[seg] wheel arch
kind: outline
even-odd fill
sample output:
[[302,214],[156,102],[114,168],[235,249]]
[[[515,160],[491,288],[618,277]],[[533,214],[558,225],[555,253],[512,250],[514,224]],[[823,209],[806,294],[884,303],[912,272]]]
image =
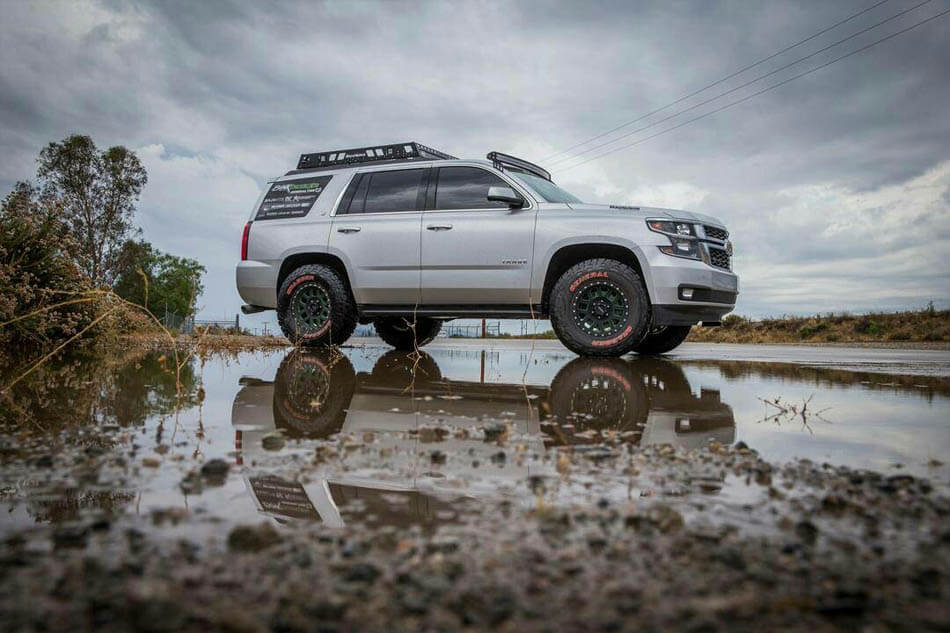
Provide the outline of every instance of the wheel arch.
[[297,268],[307,265],[325,265],[339,274],[351,298],[355,303],[354,295],[346,265],[341,258],[331,253],[309,251],[289,254],[282,261],[277,278],[275,292],[279,290],[288,275]]
[[563,273],[576,264],[586,260],[600,258],[612,259],[630,266],[638,273],[643,281],[648,298],[653,302],[652,280],[648,272],[648,267],[641,260],[641,256],[633,248],[620,244],[598,241],[587,241],[583,242],[564,245],[557,247],[548,259],[541,295],[541,305],[546,312],[549,308],[549,301],[551,290]]

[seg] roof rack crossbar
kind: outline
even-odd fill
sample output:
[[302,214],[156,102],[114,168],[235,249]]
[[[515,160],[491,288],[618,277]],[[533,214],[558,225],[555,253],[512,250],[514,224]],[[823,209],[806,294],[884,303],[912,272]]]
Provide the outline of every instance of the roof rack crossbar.
[[442,160],[454,159],[455,157],[416,142],[408,142],[386,145],[382,145],[315,153],[301,154],[296,170],[336,167],[353,164],[379,161]]
[[508,166],[516,168],[538,176],[546,180],[551,181],[551,176],[549,172],[537,165],[519,158],[499,152],[493,151],[488,153],[486,157],[493,163],[495,167],[500,169],[503,166]]

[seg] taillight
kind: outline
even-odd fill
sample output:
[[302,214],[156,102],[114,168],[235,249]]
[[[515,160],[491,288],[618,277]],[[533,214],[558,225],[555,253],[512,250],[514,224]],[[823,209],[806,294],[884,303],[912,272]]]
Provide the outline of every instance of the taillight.
[[241,260],[243,261],[247,260],[248,246],[248,242],[249,234],[252,222],[248,221],[243,230],[242,240],[241,247]]

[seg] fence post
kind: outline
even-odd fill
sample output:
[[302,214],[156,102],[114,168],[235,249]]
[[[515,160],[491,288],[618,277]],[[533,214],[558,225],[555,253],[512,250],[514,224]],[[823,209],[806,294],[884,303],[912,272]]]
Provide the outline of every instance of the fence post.
[[235,323],[234,325],[235,329],[240,329],[240,314],[236,312],[235,319]]

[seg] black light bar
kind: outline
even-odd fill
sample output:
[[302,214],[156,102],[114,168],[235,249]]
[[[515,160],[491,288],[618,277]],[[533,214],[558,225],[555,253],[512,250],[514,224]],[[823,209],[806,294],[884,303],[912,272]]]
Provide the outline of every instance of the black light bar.
[[344,165],[380,161],[417,160],[441,160],[454,159],[455,157],[415,142],[402,143],[306,154],[301,155],[297,166],[297,170],[335,167]]
[[539,166],[524,160],[500,152],[492,151],[486,155],[488,160],[492,161],[495,167],[500,169],[503,166],[510,166],[538,176],[546,180],[551,181],[551,176],[549,172]]

